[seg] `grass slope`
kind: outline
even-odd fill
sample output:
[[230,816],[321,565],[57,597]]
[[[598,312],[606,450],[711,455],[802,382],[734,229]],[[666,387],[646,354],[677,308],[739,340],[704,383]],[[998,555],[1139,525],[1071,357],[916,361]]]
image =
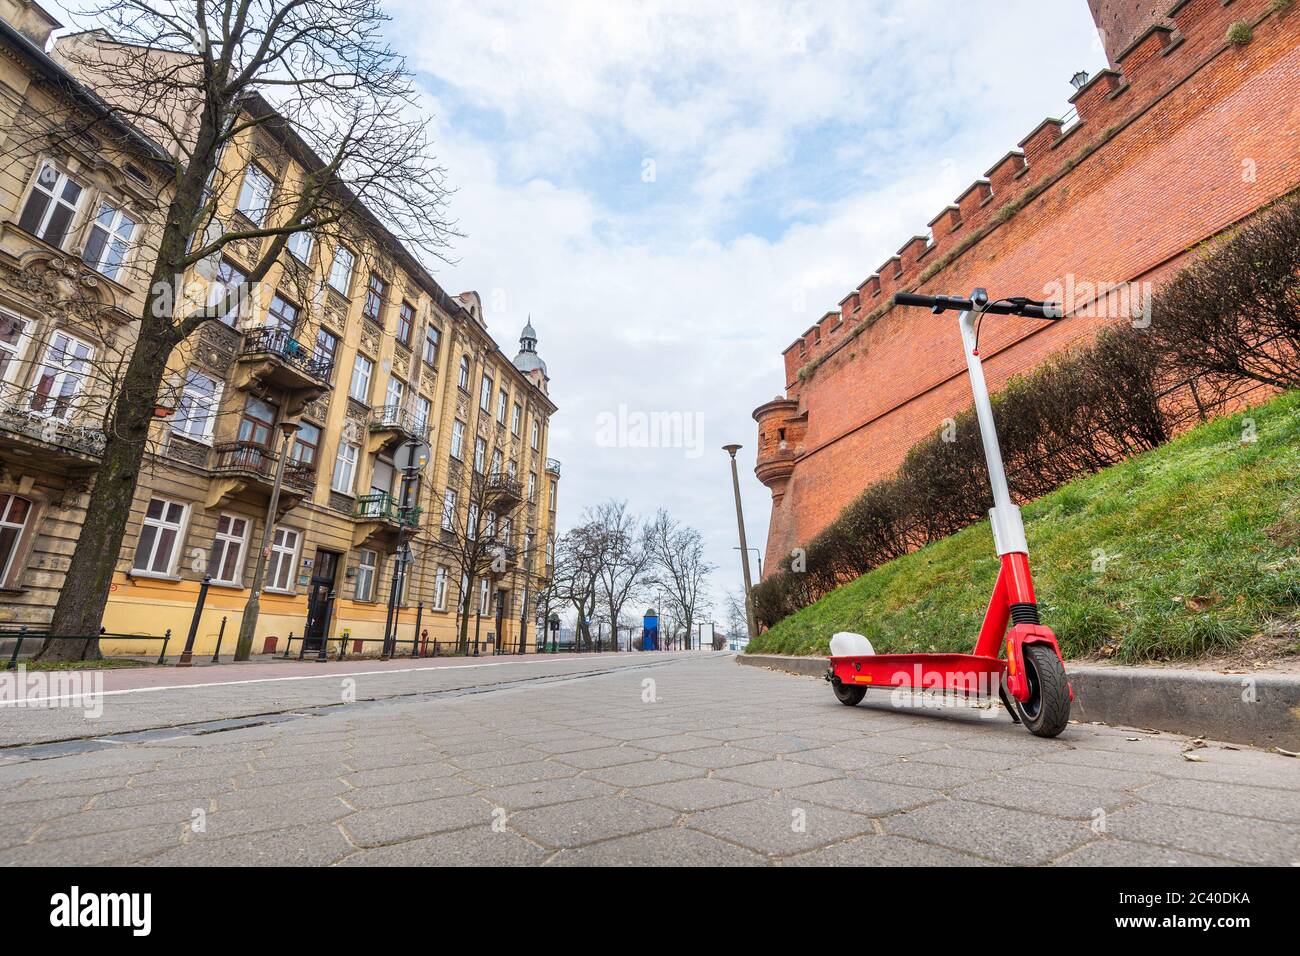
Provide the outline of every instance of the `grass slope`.
[[[1289,650],[1296,652],[1300,615],[1300,392],[1293,391],[1248,411],[1201,426],[1161,448],[1065,486],[1023,509],[1042,621],[1056,632],[1067,658],[1103,654],[1125,662],[1183,659],[1228,651],[1259,632],[1289,634]],[[750,653],[827,654],[830,634],[842,630],[865,633],[879,652],[971,650],[999,568],[987,520],[864,575],[783,621],[748,645]]]

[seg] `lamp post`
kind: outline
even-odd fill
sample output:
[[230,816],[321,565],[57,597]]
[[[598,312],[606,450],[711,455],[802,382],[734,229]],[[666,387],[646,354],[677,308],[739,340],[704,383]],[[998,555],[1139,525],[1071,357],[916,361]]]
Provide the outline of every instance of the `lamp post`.
[[749,549],[747,545],[740,492],[736,457],[736,453],[742,446],[734,443],[722,447],[730,456],[731,471],[739,536],[744,586],[748,635],[751,640],[757,637],[752,600],[752,586],[748,556]]
[[273,531],[277,520],[280,493],[291,440],[300,427],[298,423],[286,421],[280,424],[282,435],[281,451],[277,464],[263,532],[262,540],[249,597],[245,605],[234,657],[234,661],[247,661],[250,656],[260,609],[260,598]]
[[[762,566],[762,554],[759,548],[750,547],[746,550],[755,554],[758,565],[759,575],[761,581],[763,575]],[[733,548],[733,550],[741,550],[738,546]]]

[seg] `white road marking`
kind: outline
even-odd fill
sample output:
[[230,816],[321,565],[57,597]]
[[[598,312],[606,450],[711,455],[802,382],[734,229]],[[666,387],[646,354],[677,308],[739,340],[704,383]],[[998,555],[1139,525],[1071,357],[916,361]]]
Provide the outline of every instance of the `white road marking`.
[[[26,698],[14,701],[0,701],[0,707],[21,707],[44,703],[83,700],[87,698],[96,699],[101,697],[175,690],[280,682],[300,681],[361,676],[479,668],[513,665],[560,663],[579,663],[581,658],[553,659],[491,662],[469,664],[399,668],[274,677],[187,684],[154,686],[77,694],[54,697]],[[617,655],[618,660],[633,656],[625,652]]]

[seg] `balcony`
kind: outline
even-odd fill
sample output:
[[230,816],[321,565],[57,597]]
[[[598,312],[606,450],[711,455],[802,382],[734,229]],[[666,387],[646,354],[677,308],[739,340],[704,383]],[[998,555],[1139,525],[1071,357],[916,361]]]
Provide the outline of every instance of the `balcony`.
[[505,474],[495,472],[485,477],[485,503],[504,508],[514,507],[522,501],[523,495],[521,483]]
[[31,457],[33,462],[48,470],[59,471],[74,470],[95,467],[106,445],[102,429],[71,407],[67,399],[59,399],[32,389],[21,389],[5,386],[0,391],[0,441],[14,454]]
[[373,453],[390,446],[415,440],[422,441],[427,439],[429,429],[428,422],[406,406],[393,404],[378,407],[372,410],[369,427],[371,438],[368,450]]
[[551,474],[558,478],[561,473],[561,463],[556,459],[547,457],[545,465],[545,471],[550,474]]
[[314,359],[310,350],[284,330],[275,328],[254,328],[245,332],[238,359],[243,377],[236,379],[236,386],[245,389],[256,383],[259,387],[281,390],[294,396],[295,414],[308,403],[315,400],[329,388],[329,377],[333,367],[331,361]]
[[357,523],[353,535],[354,546],[381,532],[403,530],[413,532],[419,529],[422,511],[420,507],[402,508],[395,497],[387,493],[379,492],[360,496],[356,499],[354,515]]
[[[246,490],[255,490],[269,495],[273,488],[278,458],[275,452],[257,443],[245,441],[234,441],[213,446],[212,480],[208,496],[208,507],[213,507]],[[280,512],[284,513],[314,491],[316,474],[314,466],[291,461],[286,462],[281,484]]]

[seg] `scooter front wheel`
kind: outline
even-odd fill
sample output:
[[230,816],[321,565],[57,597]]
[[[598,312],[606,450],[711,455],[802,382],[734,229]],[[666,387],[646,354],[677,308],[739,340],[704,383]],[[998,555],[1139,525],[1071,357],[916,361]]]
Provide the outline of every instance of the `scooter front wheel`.
[[846,706],[855,706],[863,700],[867,688],[856,686],[845,685],[841,681],[837,680],[832,684],[835,695],[840,702]]
[[1036,736],[1051,738],[1060,734],[1068,725],[1070,709],[1069,687],[1062,661],[1051,646],[1044,644],[1028,644],[1023,647],[1025,676],[1029,689],[1028,700],[1015,702],[1016,709],[1027,729]]

